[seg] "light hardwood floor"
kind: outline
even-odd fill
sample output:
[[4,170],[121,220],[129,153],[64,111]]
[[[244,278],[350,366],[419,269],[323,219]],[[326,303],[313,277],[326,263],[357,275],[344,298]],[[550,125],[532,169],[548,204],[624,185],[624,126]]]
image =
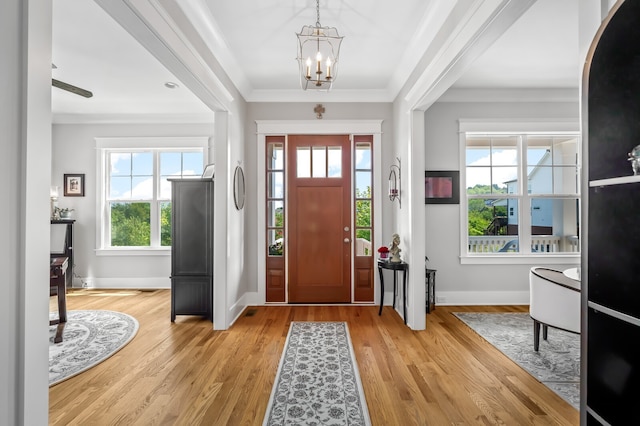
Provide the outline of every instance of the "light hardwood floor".
[[168,290],[148,291],[101,291],[73,290],[68,297],[68,309],[108,309],[127,313],[138,319],[140,328],[134,340],[106,361],[79,375],[50,388],[50,425],[258,425],[262,422],[290,321],[347,321],[373,425],[579,425],[579,412],[511,361],[453,316],[450,312],[528,312],[527,306],[507,306],[437,307],[427,318],[427,330],[411,331],[390,307],[385,307],[381,317],[374,306],[273,306],[249,308],[228,331],[213,331],[211,323],[198,317],[178,316],[175,323],[170,323],[170,294]]

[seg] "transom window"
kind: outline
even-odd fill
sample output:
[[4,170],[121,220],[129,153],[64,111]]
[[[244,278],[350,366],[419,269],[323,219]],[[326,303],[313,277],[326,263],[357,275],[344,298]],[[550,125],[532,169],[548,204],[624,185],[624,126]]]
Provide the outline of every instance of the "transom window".
[[482,133],[466,132],[464,136],[464,162],[466,197],[466,215],[464,235],[467,235],[467,243],[462,252],[463,257],[481,254],[503,255],[524,254],[528,255],[570,253],[579,253],[579,223],[580,213],[579,172],[579,134],[525,133]]
[[297,171],[296,176],[299,178],[338,178],[342,177],[342,152],[341,147],[312,146],[314,147],[299,147],[296,152],[297,158]]
[[[157,147],[152,140],[129,140],[131,147],[125,147],[127,139],[122,139],[100,141],[100,166],[104,179],[102,183],[104,197],[100,207],[101,227],[100,249],[148,249],[169,248],[171,244],[171,185],[167,178],[185,178],[201,176],[205,162],[206,138],[185,138],[188,140],[157,141]],[[200,146],[194,146],[193,139],[197,139]]]

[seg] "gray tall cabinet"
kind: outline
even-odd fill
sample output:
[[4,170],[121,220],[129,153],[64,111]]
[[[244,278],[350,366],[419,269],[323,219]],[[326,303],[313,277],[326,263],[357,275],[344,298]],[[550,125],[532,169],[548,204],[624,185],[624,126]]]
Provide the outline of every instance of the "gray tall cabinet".
[[214,201],[214,184],[213,179],[188,178],[190,179],[170,179],[172,187],[172,219],[171,280],[171,322],[175,321],[176,315],[198,315],[213,320],[213,237]]
[[587,209],[582,221],[585,228],[582,255],[583,302],[581,398],[581,425],[640,425],[640,411],[637,405],[640,400],[640,318],[640,175],[634,175],[628,155],[640,142],[640,0],[618,2],[600,29],[587,59],[583,84],[583,152],[588,169],[584,180],[583,207]]

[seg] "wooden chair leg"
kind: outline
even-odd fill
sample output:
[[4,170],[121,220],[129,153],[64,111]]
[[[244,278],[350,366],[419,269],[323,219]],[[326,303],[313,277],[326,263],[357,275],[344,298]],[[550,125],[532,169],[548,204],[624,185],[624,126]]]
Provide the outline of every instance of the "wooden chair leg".
[[534,320],[534,350],[537,352],[539,349],[540,325],[541,326],[540,322]]
[[66,323],[64,322],[60,322],[57,326],[56,334],[54,338],[54,343],[58,343],[62,342],[63,338],[63,333],[64,327]]

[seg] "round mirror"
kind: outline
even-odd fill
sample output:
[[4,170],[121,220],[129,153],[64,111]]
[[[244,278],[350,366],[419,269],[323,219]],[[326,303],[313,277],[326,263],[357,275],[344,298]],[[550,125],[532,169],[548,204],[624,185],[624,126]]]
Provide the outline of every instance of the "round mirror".
[[243,170],[241,166],[237,166],[235,170],[234,177],[234,185],[233,183],[234,191],[234,200],[236,208],[240,211],[243,207],[245,202],[245,182]]

